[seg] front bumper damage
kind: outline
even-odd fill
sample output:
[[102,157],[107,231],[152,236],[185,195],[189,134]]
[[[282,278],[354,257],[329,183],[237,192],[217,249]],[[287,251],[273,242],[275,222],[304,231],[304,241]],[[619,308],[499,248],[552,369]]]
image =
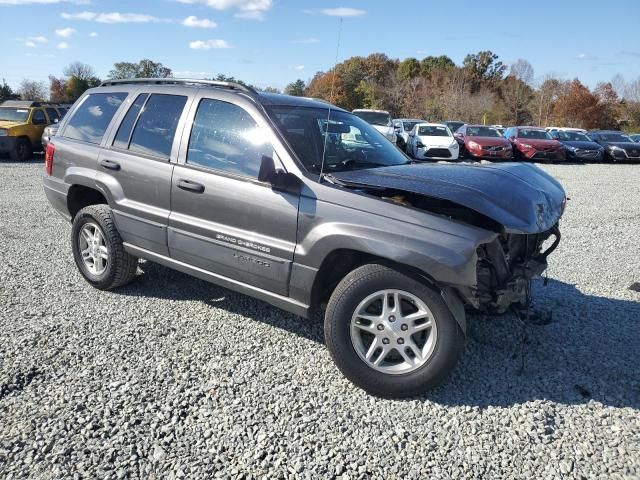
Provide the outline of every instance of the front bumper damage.
[[[531,279],[541,276],[547,267],[547,258],[558,246],[561,236],[558,225],[544,232],[536,234],[501,234],[491,242],[479,246],[477,250],[477,285],[472,288],[460,287],[459,291],[467,303],[476,310],[493,313],[504,313],[511,305],[526,304]],[[547,240],[551,241],[550,245]]]

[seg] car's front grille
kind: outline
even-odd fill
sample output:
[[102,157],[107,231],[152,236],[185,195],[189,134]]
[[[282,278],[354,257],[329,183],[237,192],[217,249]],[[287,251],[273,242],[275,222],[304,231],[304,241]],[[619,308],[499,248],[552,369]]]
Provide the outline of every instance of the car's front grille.
[[445,148],[432,148],[425,152],[425,156],[430,157],[440,157],[447,158],[451,157],[451,154],[449,150]]
[[639,158],[640,156],[640,147],[638,148],[629,148],[625,149],[627,156],[631,158]]
[[599,156],[599,150],[583,149],[577,149],[575,152],[577,156],[595,158]]
[[482,150],[485,151],[501,151],[505,149],[503,146],[498,145],[496,146],[482,146]]

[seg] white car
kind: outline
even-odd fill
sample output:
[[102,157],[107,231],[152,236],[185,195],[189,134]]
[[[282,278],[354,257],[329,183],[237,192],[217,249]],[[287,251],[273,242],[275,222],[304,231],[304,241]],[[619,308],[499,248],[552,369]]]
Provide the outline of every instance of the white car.
[[360,109],[354,109],[352,113],[373,126],[377,130],[385,136],[390,141],[395,144],[397,139],[397,137],[393,127],[390,112],[382,110]]
[[583,133],[586,134],[588,130],[578,128],[564,127],[546,127],[545,130],[549,133],[558,131],[571,132]]
[[428,123],[424,120],[416,119],[394,119],[393,124],[394,130],[397,136],[396,145],[402,150],[406,150],[406,146],[409,138],[409,133],[417,123]]
[[446,125],[433,123],[420,123],[415,125],[410,132],[406,150],[408,155],[413,158],[420,160],[458,160],[460,147],[449,128]]

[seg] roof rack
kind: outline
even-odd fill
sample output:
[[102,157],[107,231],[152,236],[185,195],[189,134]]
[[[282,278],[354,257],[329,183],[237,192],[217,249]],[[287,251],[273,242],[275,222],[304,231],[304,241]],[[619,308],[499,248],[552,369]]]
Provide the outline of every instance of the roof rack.
[[177,84],[181,85],[196,84],[207,85],[241,91],[250,94],[257,94],[257,91],[251,87],[235,82],[196,79],[174,78],[132,78],[130,79],[111,79],[103,81],[100,86],[105,86],[132,83],[151,84]]

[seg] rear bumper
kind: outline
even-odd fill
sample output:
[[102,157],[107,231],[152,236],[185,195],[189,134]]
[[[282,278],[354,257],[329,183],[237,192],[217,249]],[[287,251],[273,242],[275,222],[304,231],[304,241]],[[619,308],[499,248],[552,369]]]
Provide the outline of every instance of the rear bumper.
[[0,137],[0,153],[7,153],[13,151],[15,148],[17,138],[12,136],[4,136]]
[[45,195],[52,206],[62,217],[71,222],[71,216],[68,209],[67,200],[69,185],[55,178],[47,176],[43,176],[43,187]]

